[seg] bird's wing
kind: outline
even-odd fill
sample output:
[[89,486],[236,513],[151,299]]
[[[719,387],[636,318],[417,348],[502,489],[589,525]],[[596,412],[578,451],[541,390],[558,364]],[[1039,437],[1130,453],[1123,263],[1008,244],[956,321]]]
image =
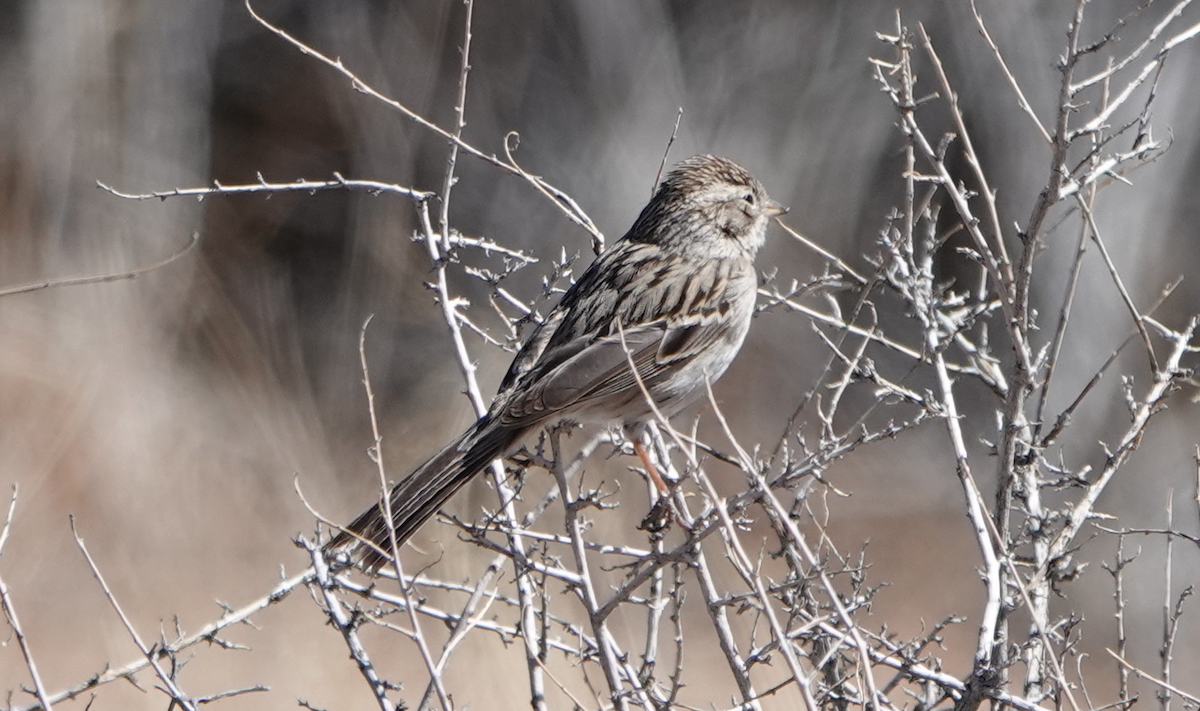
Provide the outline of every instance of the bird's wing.
[[[590,401],[609,397],[638,387],[639,378],[651,393],[657,385],[676,372],[677,368],[697,355],[724,336],[720,320],[706,315],[693,314],[669,320],[665,319],[626,328],[621,332],[598,338],[581,337],[544,352],[541,362],[552,366],[532,373],[528,384],[506,401],[499,415],[504,426],[527,426],[580,407]],[[633,375],[630,363],[636,368],[638,378]]]

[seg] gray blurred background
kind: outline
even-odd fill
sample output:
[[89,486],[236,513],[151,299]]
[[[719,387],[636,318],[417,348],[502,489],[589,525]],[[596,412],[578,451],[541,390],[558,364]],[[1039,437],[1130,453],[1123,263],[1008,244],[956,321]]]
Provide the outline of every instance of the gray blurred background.
[[[390,471],[396,479],[472,419],[433,296],[423,285],[431,274],[409,202],[346,192],[132,202],[98,190],[96,180],[130,192],[270,180],[367,178],[438,191],[446,143],[351,88],[345,79],[254,24],[239,0],[132,3],[115,0],[1,0],[0,25],[0,286],[131,268],[161,259],[201,232],[198,252],[137,280],[0,298],[0,490],[21,486],[15,523],[0,563],[49,687],[56,690],[137,655],[72,542],[67,517],[71,513],[115,591],[147,638],[176,615],[188,631],[219,615],[214,599],[239,606],[305,565],[290,539],[314,525],[292,488],[295,477],[322,514],[344,521],[373,500],[376,485],[357,349],[358,329],[374,313],[367,343]],[[900,143],[892,107],[872,76],[868,57],[893,58],[874,33],[896,30],[896,2],[647,2],[514,0],[476,5],[465,140],[500,155],[506,132],[520,132],[520,164],[573,195],[612,241],[621,235],[648,197],[679,106],[685,110],[672,159],[707,151],[727,155],[751,169],[791,211],[786,222],[861,268],[899,198]],[[933,422],[910,436],[855,456],[826,474],[852,498],[831,502],[830,533],[845,551],[867,547],[872,580],[890,582],[873,609],[874,625],[910,635],[952,613],[975,615],[983,595],[973,569],[977,559],[941,426]],[[1167,154],[1106,194],[1101,214],[1110,250],[1138,304],[1149,304],[1167,281],[1194,273],[1200,250],[1198,45],[1173,52],[1158,89],[1154,136],[1174,143]],[[460,2],[258,0],[258,11],[438,125],[451,126],[464,12]],[[340,643],[314,607],[298,597],[231,635],[254,652],[201,651],[183,679],[194,695],[255,683],[271,684],[272,694],[223,702],[225,708],[294,708],[297,697],[324,708],[359,708],[370,701]],[[899,2],[905,24],[924,23],[945,60],[1008,226],[1026,219],[1049,168],[1047,154],[978,36],[965,2]],[[759,319],[741,356],[717,389],[740,438],[770,447],[826,357],[804,320],[770,312]],[[543,260],[508,284],[530,300],[560,249],[590,258],[588,237],[523,182],[477,160],[462,157],[451,217],[457,229],[529,251]],[[1130,526],[1161,527],[1170,490],[1179,527],[1195,532],[1195,407],[1182,393],[1100,506]],[[992,32],[1043,122],[1051,119],[1070,2],[981,2]],[[1098,260],[1087,265],[1058,407],[1064,405],[1131,327]],[[1149,630],[1134,647],[1135,658],[1152,667],[1162,588],[1162,539],[1146,539],[1130,592],[1142,596],[1129,617]],[[1102,457],[1097,440],[1114,440],[1127,421],[1115,387],[1077,415],[1073,455]],[[1094,622],[1088,644],[1111,647],[1110,581],[1095,561],[1072,589],[1077,613]],[[1036,296],[1056,310],[1075,237],[1074,229],[1051,233]],[[809,278],[822,268],[815,256],[777,231],[762,258],[784,280]],[[481,687],[455,693],[457,703],[495,709],[498,680],[466,662],[450,672]],[[163,696],[124,685],[103,691],[92,709],[165,707]],[[1159,315],[1174,327],[1200,304],[1200,281],[1187,278]],[[1084,35],[1096,39],[1137,3],[1093,2]],[[0,690],[30,684],[12,639],[0,651]],[[471,340],[489,396],[509,355]],[[950,671],[964,671],[973,645],[969,627],[948,637]],[[987,432],[997,402],[971,389],[977,434]],[[1175,570],[1177,588],[1197,581],[1197,554],[1181,550]],[[1195,615],[1181,634],[1180,664],[1198,663]],[[443,530],[426,530],[418,541],[446,536],[447,558],[467,555]],[[485,293],[456,271],[452,288],[478,299]],[[490,493],[480,486],[460,505],[476,511]],[[1139,39],[1160,9],[1123,30]],[[990,486],[989,460],[979,457],[976,475]],[[525,708],[519,674],[512,708]],[[1107,685],[1112,662],[1095,662]]]

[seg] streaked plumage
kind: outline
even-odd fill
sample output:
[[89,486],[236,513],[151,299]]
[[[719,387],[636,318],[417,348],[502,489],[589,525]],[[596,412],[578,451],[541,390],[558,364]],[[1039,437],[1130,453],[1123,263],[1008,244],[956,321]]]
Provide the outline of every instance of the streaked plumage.
[[[511,452],[531,429],[566,418],[585,423],[619,424],[636,437],[652,413],[629,367],[630,358],[659,409],[670,418],[701,393],[705,377],[715,381],[736,355],[748,330],[756,300],[757,274],[752,261],[764,240],[768,221],[785,210],[770,200],[761,184],[742,168],[722,157],[698,156],[680,163],[667,175],[628,233],[589,266],[515,357],[486,416],[482,418],[392,489],[389,498],[398,544],[404,541],[460,488],[491,461]],[[346,528],[384,551],[390,550],[388,527],[378,503]],[[329,544],[329,549],[351,548],[369,570],[377,569],[387,558],[344,531]]]

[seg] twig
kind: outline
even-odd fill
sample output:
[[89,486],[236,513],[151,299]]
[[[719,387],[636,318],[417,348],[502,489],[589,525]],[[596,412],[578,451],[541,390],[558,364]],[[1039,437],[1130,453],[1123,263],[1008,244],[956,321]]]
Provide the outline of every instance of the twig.
[[181,249],[168,257],[151,265],[130,270],[101,275],[54,279],[19,286],[0,288],[0,297],[36,291],[48,288],[96,284],[136,278],[141,275],[158,269],[168,265],[190,252],[199,241],[199,233],[193,233],[190,242]]
[[1134,303],[1123,283],[1102,239],[1092,211],[1089,204],[1077,195],[1077,201],[1087,224],[1092,240],[1096,244],[1111,278],[1125,306],[1130,313],[1137,329],[1142,338],[1152,370],[1157,375],[1159,367],[1150,338],[1141,314]]
[[0,556],[2,556],[4,548],[10,533],[16,505],[18,497],[18,486],[15,482],[12,486],[12,493],[9,506],[2,529],[0,529]]
[[451,192],[457,180],[455,173],[457,157],[465,124],[465,108],[467,92],[467,83],[470,67],[470,49],[472,33],[473,0],[465,0],[464,40],[460,49],[461,59],[458,92],[454,109],[455,120],[452,140],[449,141],[445,172],[441,194],[439,221],[442,240],[442,254],[448,253],[450,245],[448,240],[450,232],[449,216]]
[[145,644],[116,599],[88,550],[77,530],[74,515],[69,518],[75,541],[100,585],[106,597],[136,645],[163,684],[172,701],[187,711],[196,711],[196,703],[185,694],[175,681],[158,663],[157,659],[162,652]]
[[654,194],[665,170],[670,150],[677,136],[684,110],[682,106],[679,106],[672,132],[666,144],[661,162],[655,178],[654,183],[651,187],[651,198]]
[[435,133],[469,154],[524,179],[540,191],[551,197],[555,205],[572,221],[589,232],[595,244],[603,245],[603,236],[588,216],[569,196],[540,178],[528,173],[510,161],[506,163],[495,156],[479,150],[464,141],[455,134],[440,127],[411,110],[396,100],[387,97],[373,88],[345,66],[340,59],[332,59],[265,20],[253,8],[249,0],[244,0],[247,11],[259,24],[298,49],[301,53],[312,57],[334,69],[350,80],[353,88],[391,107],[419,125]]
[[[824,588],[833,607],[864,663],[870,658],[866,643],[860,634],[857,626],[824,568],[823,562],[818,558],[797,526],[794,517],[787,512],[745,450],[737,441],[713,393],[710,380],[706,377],[705,382],[707,396],[720,425],[741,459],[743,471],[750,480],[757,493],[760,503],[770,511],[776,524],[785,530],[787,543],[801,553],[810,570],[814,571]],[[868,691],[867,705],[875,711],[880,711],[880,695],[869,667],[861,672]],[[730,535],[736,535],[736,529],[728,530]],[[780,645],[786,644],[781,638]],[[768,600],[763,599],[764,606]]]
[[980,193],[985,205],[991,225],[991,230],[997,256],[992,256],[993,248],[984,241],[984,234],[973,225],[968,225],[968,232],[974,238],[995,283],[996,290],[1001,294],[1002,302],[1009,295],[1013,285],[1012,263],[1007,252],[995,199],[995,192],[991,187],[976,151],[958,102],[957,93],[953,91],[940,58],[935,51],[922,23],[918,24],[923,44],[936,73],[949,109],[959,133],[958,137],[964,146],[963,154],[971,168],[980,187]]
[[1106,82],[1142,55],[1182,13],[1191,4],[1192,0],[1184,0],[1175,5],[1164,17],[1147,35],[1143,41],[1120,61],[1112,64],[1104,70],[1082,81],[1070,86],[1071,95],[1074,95],[1087,88],[1101,82]]
[[1074,130],[1071,134],[1071,138],[1095,132],[1106,126],[1113,113],[1127,101],[1134,92],[1148,80],[1152,73],[1156,73],[1164,62],[1170,50],[1182,43],[1200,35],[1200,22],[1168,39],[1156,54],[1154,58],[1145,65],[1134,79],[1130,80],[1124,88],[1105,109],[1082,127]]
[[[296,575],[282,581],[267,594],[236,610],[226,610],[220,618],[206,625],[195,633],[160,648],[160,654],[176,654],[199,643],[216,641],[218,633],[230,626],[247,622],[252,615],[278,603],[290,595],[292,591],[311,582],[316,572],[311,567]],[[74,699],[88,691],[120,679],[130,679],[139,671],[150,665],[150,661],[144,657],[117,667],[106,666],[104,670],[92,675],[87,681],[51,695],[48,700],[52,703]],[[9,711],[38,711],[46,707],[38,704],[25,707],[14,708]]]
[[[1117,624],[1116,637],[1117,647],[1116,654],[1120,659],[1125,656],[1127,647],[1124,580],[1124,570],[1129,563],[1135,560],[1136,556],[1127,558],[1124,555],[1125,534],[1118,534],[1117,549],[1113,567],[1104,566],[1113,578],[1114,582],[1114,590],[1113,595],[1115,611],[1114,616]],[[1118,699],[1126,703],[1129,699],[1129,679],[1128,668],[1118,662]]]
[[1068,509],[1064,523],[1052,542],[1047,561],[1038,572],[1038,577],[1046,574],[1045,568],[1065,554],[1085,521],[1091,517],[1096,502],[1115,474],[1137,447],[1149,421],[1161,408],[1164,399],[1173,387],[1180,374],[1179,367],[1183,355],[1188,352],[1191,340],[1197,327],[1197,318],[1193,317],[1184,329],[1173,336],[1174,347],[1156,376],[1144,399],[1133,414],[1133,421],[1123,434],[1117,447],[1108,455],[1105,465],[1095,480],[1088,485],[1082,497]]
[[434,662],[414,605],[411,584],[406,584],[399,552],[400,545],[397,539],[391,506],[391,493],[385,468],[383,463],[382,438],[378,423],[365,348],[366,330],[372,318],[368,317],[360,330],[359,345],[360,363],[368,405],[368,410],[373,436],[373,444],[370,455],[376,465],[381,487],[380,503],[388,531],[391,562],[394,568],[412,630],[412,638],[416,643],[422,659],[430,676],[430,683],[436,691],[443,711],[452,711],[453,707],[441,678],[440,670]]
[[145,193],[126,193],[99,181],[97,186],[117,197],[140,201],[151,199],[165,200],[174,197],[196,197],[200,200],[211,195],[223,195],[288,192],[306,192],[310,194],[325,190],[360,189],[372,194],[389,193],[400,195],[417,202],[434,198],[435,194],[395,184],[370,180],[348,179],[335,171],[331,180],[323,181],[300,179],[287,183],[274,183],[266,181],[261,172],[257,174],[258,183],[249,184],[226,185],[214,179],[212,187],[202,188],[175,188],[170,190]]
[[[448,665],[453,652],[470,631],[483,623],[485,616],[498,596],[498,592],[491,584],[497,578],[504,556],[496,556],[479,577],[472,591],[452,627],[450,637],[443,645],[441,653],[435,665],[436,675],[432,675],[423,697],[420,707],[426,707],[428,701],[442,683],[441,676]],[[423,613],[425,605],[421,604],[415,611]],[[409,590],[416,584],[415,580],[407,585]],[[406,595],[406,602],[411,601],[411,595]],[[487,600],[486,604],[480,605],[486,596]]]
[[342,635],[352,658],[371,690],[381,711],[396,711],[396,706],[387,695],[392,686],[381,680],[367,652],[358,637],[359,612],[352,615],[347,612],[335,594],[337,587],[331,575],[323,549],[319,546],[302,539],[298,543],[309,552],[313,565],[314,574],[313,578],[325,603],[325,610],[330,622]]
[[798,232],[778,218],[774,221],[790,236],[834,265],[843,272],[851,277],[861,286],[865,286],[868,282],[867,278],[861,275],[840,258]]
[[[0,577],[0,603],[3,607],[4,614],[21,650],[28,671],[34,684],[35,693],[43,709],[51,711],[52,705],[39,673],[30,645],[21,627],[14,603],[11,598],[9,590],[2,577]],[[18,496],[18,486],[14,483],[12,487],[12,495],[3,528],[0,532],[0,554],[1,556],[10,531]]]
[[[582,541],[583,527],[578,515],[581,508],[588,505],[586,501],[581,501],[572,495],[565,473],[559,464],[562,460],[557,432],[550,432],[552,460],[555,464],[553,471],[564,506],[565,523],[571,543],[571,549],[579,581],[575,591],[587,611],[594,638],[599,650],[600,666],[608,686],[610,699],[615,709],[627,709],[628,705],[621,683],[621,675],[619,659],[605,618],[597,615],[600,605]],[[636,683],[636,676],[632,681]]]
[[1053,140],[1043,124],[1038,118],[1020,86],[1004,59],[996,43],[988,32],[976,5],[976,0],[971,0],[971,6],[972,14],[981,35],[990,48],[1006,79],[1016,95],[1019,106],[1032,120],[1046,144],[1051,145]]
[[[1066,428],[1075,411],[1081,406],[1085,399],[1096,386],[1107,371],[1116,361],[1119,355],[1132,343],[1137,339],[1139,333],[1136,326],[1121,344],[1116,347],[1105,361],[1095,372],[1089,382],[1084,385],[1071,403],[1057,416],[1053,425],[1050,430],[1038,443],[1036,448],[1043,450],[1052,445]],[[1154,304],[1146,311],[1147,315],[1154,313],[1161,304],[1169,297],[1183,280],[1179,279],[1165,287]]]
[[1117,662],[1131,671],[1137,676],[1157,685],[1168,691],[1181,697],[1195,704],[1200,704],[1200,697],[1188,693],[1170,684],[1151,675],[1130,663],[1111,649],[1106,648],[1106,651],[1117,660]]

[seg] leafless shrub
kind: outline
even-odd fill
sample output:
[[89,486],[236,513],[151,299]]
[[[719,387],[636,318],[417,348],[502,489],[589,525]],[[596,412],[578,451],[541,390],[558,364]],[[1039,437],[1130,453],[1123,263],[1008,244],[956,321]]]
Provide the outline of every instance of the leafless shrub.
[[[1056,107],[1031,106],[977,10],[980,49],[1002,67],[1012,95],[1044,142],[1045,183],[1030,188],[1031,213],[1006,229],[952,80],[924,27],[882,30],[874,77],[895,111],[903,157],[903,201],[887,216],[866,274],[782,224],[787,233],[822,256],[825,270],[806,279],[764,279],[761,307],[804,319],[828,350],[823,368],[777,439],[763,432],[752,445],[735,437],[710,392],[711,411],[726,435],[713,443],[661,421],[656,456],[672,472],[675,527],[647,535],[607,523],[640,498],[587,474],[588,458],[628,446],[610,433],[551,430],[512,461],[490,470],[497,503],[476,520],[440,519],[492,558],[463,581],[441,574],[437,562],[411,573],[398,562],[374,581],[321,554],[320,539],[299,539],[313,567],[280,583],[269,595],[194,632],[146,645],[129,623],[144,657],[55,694],[43,688],[32,656],[26,656],[38,703],[10,708],[42,708],[150,667],[173,705],[190,708],[225,695],[193,699],[179,680],[183,652],[202,640],[224,647],[219,633],[304,586],[344,645],[380,708],[454,708],[454,692],[444,673],[466,646],[480,646],[519,659],[533,708],[758,708],[975,709],[983,703],[1022,710],[1127,708],[1147,688],[1166,710],[1177,696],[1187,709],[1200,702],[1172,673],[1173,650],[1192,587],[1178,590],[1166,569],[1160,668],[1152,672],[1133,665],[1126,652],[1126,538],[1156,536],[1191,541],[1168,516],[1164,529],[1135,529],[1108,523],[1096,502],[1126,465],[1171,394],[1192,384],[1197,317],[1171,325],[1153,316],[1176,285],[1165,284],[1156,303],[1137,305],[1105,246],[1107,235],[1096,208],[1109,188],[1168,148],[1151,130],[1158,81],[1173,48],[1200,33],[1200,25],[1180,26],[1187,1],[1168,7],[1140,37],[1125,36],[1125,22],[1098,36],[1085,28],[1087,4],[1079,1],[1066,34]],[[973,650],[943,649],[943,632],[965,618],[948,618],[915,639],[901,639],[867,617],[878,584],[869,569],[870,551],[844,552],[826,532],[825,498],[841,494],[826,472],[866,447],[882,447],[918,428],[943,427],[979,557],[945,564],[977,567],[986,593],[981,609],[966,611],[975,629]],[[573,272],[566,254],[554,262],[454,230],[450,208],[459,157],[465,154],[521,177],[603,245],[599,230],[571,198],[518,165],[511,150],[501,159],[462,141],[471,41],[468,9],[454,127],[445,130],[380,93],[342,64],[257,17],[264,27],[345,76],[350,85],[446,139],[446,173],[437,192],[366,180],[334,179],[170,190],[131,198],[353,188],[396,195],[411,201],[432,271],[430,280],[469,399],[481,415],[487,404],[475,376],[472,342],[507,349]],[[1116,536],[1119,544],[1109,571],[1115,586],[1114,695],[1106,701],[1093,695],[1080,658],[1085,619],[1052,604],[1056,595],[1069,600],[1083,549],[1097,536]],[[1113,353],[1079,391],[1061,397],[1060,354],[1080,334],[1071,324],[1080,270],[1088,259],[1100,259],[1124,305],[1129,336],[1105,347]],[[1036,313],[1030,297],[1043,267],[1038,255],[1073,229],[1077,238],[1071,272],[1056,311]],[[1122,382],[1129,422],[1115,434],[1073,427],[1072,416],[1089,405],[1102,378]],[[400,669],[376,663],[379,648],[414,644],[424,668]],[[543,292],[522,298],[506,289],[506,276],[530,267],[544,271]],[[453,269],[486,283],[491,300],[470,305],[450,288]],[[723,698],[695,699],[687,685],[701,675],[723,678]],[[378,425],[372,452],[384,488],[395,473],[384,469]],[[1,580],[4,609],[19,642],[24,638]],[[993,497],[976,478],[993,463],[997,474]],[[368,363],[360,341],[367,402],[376,423]],[[989,406],[963,406],[967,390],[985,392]],[[465,267],[458,259],[469,252],[487,267]],[[720,478],[739,478],[730,496]],[[978,450],[968,433],[986,433]]]

